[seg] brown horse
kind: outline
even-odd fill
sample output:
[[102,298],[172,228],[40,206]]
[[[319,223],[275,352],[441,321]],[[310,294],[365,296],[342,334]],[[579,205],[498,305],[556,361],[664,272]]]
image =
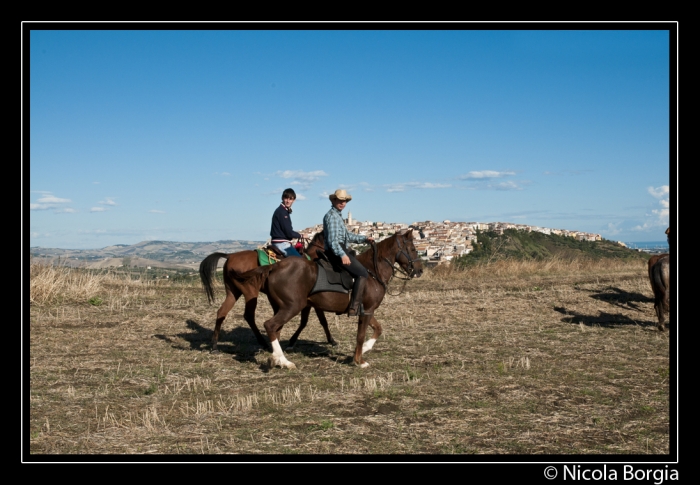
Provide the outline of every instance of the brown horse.
[[[661,331],[665,330],[664,319],[664,312],[669,312],[670,288],[670,255],[667,253],[652,256],[648,261],[648,271],[650,282],[654,295],[654,307],[658,322],[657,328]],[[669,227],[665,233],[670,244],[671,231]]]
[[662,254],[655,262],[649,266],[649,275],[652,288],[654,295],[654,307],[658,322],[657,328],[661,331],[665,330],[664,319],[664,312],[669,312],[670,288],[670,258],[669,254]]
[[[286,359],[279,343],[279,336],[283,325],[309,305],[318,311],[334,312],[338,314],[345,313],[349,305],[349,294],[334,292],[322,292],[310,294],[315,284],[318,272],[318,264],[299,258],[287,258],[277,264],[258,268],[240,276],[240,281],[254,292],[257,289],[266,292],[275,314],[264,325],[271,343],[272,349],[271,365],[286,368],[296,368],[294,364]],[[370,274],[362,301],[365,312],[358,320],[357,342],[353,362],[363,368],[370,365],[362,359],[363,353],[370,350],[382,332],[382,327],[373,315],[385,296],[388,281],[394,274],[396,261],[410,278],[422,276],[422,263],[413,244],[412,230],[407,230],[383,240],[357,256],[357,260],[367,268]],[[365,342],[366,329],[369,324],[374,330],[372,337]]]
[[[263,348],[270,349],[255,322],[255,312],[257,305],[258,291],[250,291],[249,287],[236,280],[236,276],[259,267],[258,254],[256,250],[246,250],[229,254],[217,252],[206,257],[200,264],[199,272],[201,281],[210,304],[214,302],[213,287],[213,280],[219,259],[226,258],[223,275],[226,292],[226,298],[217,312],[215,328],[212,338],[212,352],[218,352],[217,344],[220,330],[225,318],[242,294],[245,298],[245,304],[244,317],[254,334],[258,342]],[[313,260],[316,256],[316,251],[323,248],[324,243],[322,231],[310,241],[305,251]],[[293,347],[297,340],[299,335],[307,324],[310,312],[312,306],[307,306],[302,310],[301,319],[301,324],[290,340],[289,348]],[[322,311],[316,309],[316,314],[324,330],[328,343],[335,346],[337,343],[330,334],[327,319]],[[290,259],[306,260],[306,258],[299,258],[291,257]]]

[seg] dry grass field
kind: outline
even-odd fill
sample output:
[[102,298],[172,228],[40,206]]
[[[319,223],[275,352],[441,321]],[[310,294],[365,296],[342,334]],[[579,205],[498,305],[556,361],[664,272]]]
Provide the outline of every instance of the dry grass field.
[[[31,455],[95,454],[402,455],[669,455],[671,446],[671,379],[676,374],[668,353],[675,331],[658,332],[645,262],[551,261],[535,263],[500,262],[459,271],[441,267],[407,283],[402,294],[387,296],[376,314],[385,332],[365,358],[371,365],[365,370],[351,365],[357,324],[346,316],[329,315],[330,329],[339,346],[329,346],[314,314],[289,358],[298,368],[292,371],[268,367],[269,354],[258,346],[243,317],[243,304],[239,300],[224,324],[217,355],[209,352],[216,310],[225,295],[220,284],[216,287],[217,304],[209,305],[199,282],[137,281],[107,274],[97,275],[74,269],[31,264],[28,339],[29,420],[24,431]],[[273,313],[263,295],[257,313],[259,327]],[[298,316],[282,329],[282,348],[300,323]],[[399,293],[403,284],[393,280],[389,292]]]

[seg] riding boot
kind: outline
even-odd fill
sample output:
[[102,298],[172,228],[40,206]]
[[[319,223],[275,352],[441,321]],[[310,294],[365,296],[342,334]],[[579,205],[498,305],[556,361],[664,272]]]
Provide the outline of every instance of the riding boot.
[[364,309],[362,303],[365,285],[367,278],[365,277],[356,277],[354,283],[351,298],[348,311],[348,316],[364,316]]

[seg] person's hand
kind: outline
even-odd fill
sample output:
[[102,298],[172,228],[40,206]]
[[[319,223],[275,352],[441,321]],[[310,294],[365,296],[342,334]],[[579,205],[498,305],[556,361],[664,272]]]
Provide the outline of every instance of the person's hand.
[[351,263],[351,262],[350,258],[346,255],[343,255],[341,259],[343,265],[350,265]]

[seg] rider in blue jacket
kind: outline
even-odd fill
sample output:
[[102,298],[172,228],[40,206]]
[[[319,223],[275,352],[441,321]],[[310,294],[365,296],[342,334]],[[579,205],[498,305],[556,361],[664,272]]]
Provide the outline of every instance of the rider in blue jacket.
[[300,239],[302,235],[293,230],[291,221],[292,207],[297,195],[293,189],[287,188],[282,195],[282,201],[273,214],[272,219],[270,235],[272,244],[283,252],[288,256],[301,256],[300,254],[291,243],[291,239]]

